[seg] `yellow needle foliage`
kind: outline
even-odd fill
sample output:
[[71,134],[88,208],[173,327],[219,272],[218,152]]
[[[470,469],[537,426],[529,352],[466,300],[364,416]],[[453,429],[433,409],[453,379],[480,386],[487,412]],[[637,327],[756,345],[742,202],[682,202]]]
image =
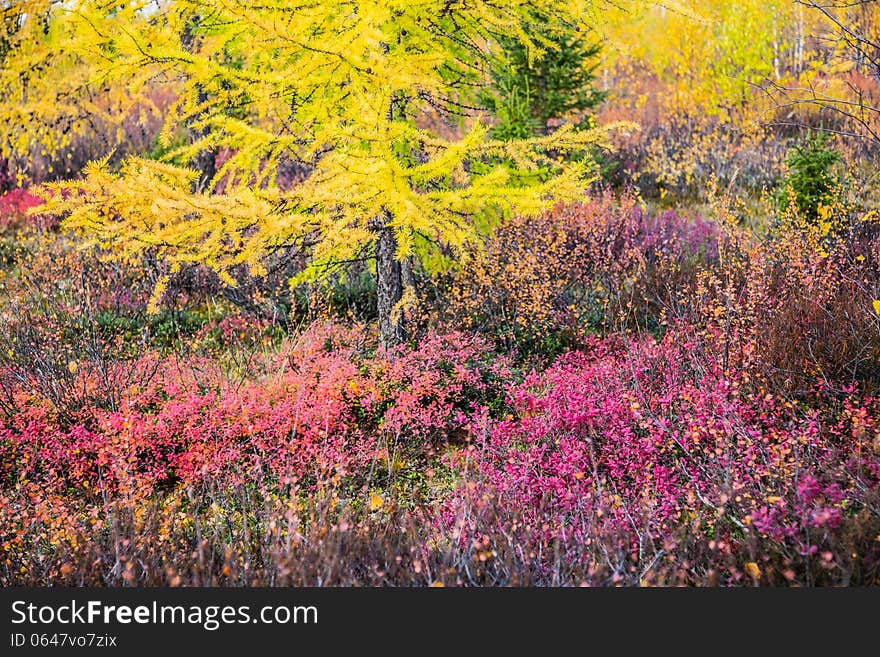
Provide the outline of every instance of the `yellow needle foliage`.
[[[96,57],[104,58],[99,42],[87,43],[76,24],[66,19],[71,4],[54,0],[13,0],[0,3],[0,159],[6,160],[17,175],[20,186],[33,174],[51,178],[66,173],[69,156],[79,141],[104,142],[108,148],[123,144],[125,137],[121,123],[135,111],[159,113],[147,96],[137,93],[138,87],[113,83],[106,77],[99,75],[94,63]],[[61,163],[58,170],[52,170],[52,162]],[[34,170],[47,166],[49,170]]]
[[[134,91],[162,79],[182,85],[182,92],[168,116],[162,137],[169,150],[161,162],[129,157],[117,171],[104,159],[89,166],[82,181],[49,186],[44,212],[67,213],[69,226],[83,229],[126,259],[151,250],[177,267],[194,263],[208,264],[231,284],[230,269],[245,264],[258,274],[266,255],[285,246],[308,249],[313,263],[302,279],[320,277],[336,264],[363,256],[376,239],[379,226],[393,229],[400,259],[416,254],[427,260],[438,243],[456,249],[477,238],[477,226],[514,213],[534,215],[557,201],[576,198],[593,174],[591,165],[567,161],[566,153],[607,147],[607,131],[564,128],[541,138],[509,142],[492,141],[480,117],[460,121],[456,130],[434,130],[418,118],[429,112],[463,113],[487,78],[485,64],[500,35],[518,35],[536,57],[551,43],[540,36],[577,28],[588,14],[584,3],[559,0],[497,2],[432,0],[324,1],[261,0],[175,1],[159,3],[70,1],[65,3],[64,23],[79,34],[77,53],[93,62],[93,78],[124,82]],[[185,166],[204,150],[229,153],[206,193],[193,193],[196,172]],[[279,164],[298,161],[308,172],[303,182],[290,186],[278,181]],[[199,137],[172,149],[183,129]],[[540,30],[532,23],[541,15]]]

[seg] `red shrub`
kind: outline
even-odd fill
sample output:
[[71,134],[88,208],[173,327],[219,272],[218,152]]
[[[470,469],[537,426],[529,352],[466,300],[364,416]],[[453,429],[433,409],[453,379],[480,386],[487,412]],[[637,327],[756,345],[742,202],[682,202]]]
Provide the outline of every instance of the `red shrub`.
[[[316,326],[302,335],[290,349],[260,365],[266,376],[244,380],[227,377],[213,359],[164,359],[147,387],[125,389],[117,409],[81,409],[74,424],[62,423],[41,404],[23,403],[25,410],[9,419],[0,432],[2,447],[21,461],[20,476],[74,484],[93,492],[97,486],[135,486],[148,496],[156,486],[180,480],[188,486],[212,479],[233,487],[261,472],[281,481],[319,482],[341,475],[367,472],[387,443],[418,438],[419,450],[437,440],[455,439],[463,420],[474,412],[481,400],[500,396],[502,382],[509,376],[503,362],[492,364],[481,341],[454,335],[429,337],[415,350],[370,355],[370,343],[360,329]],[[77,375],[84,384],[97,373],[84,366]]]
[[744,578],[743,564],[772,558],[778,575],[787,568],[808,581],[817,576],[809,561],[825,554],[824,580],[840,582],[880,570],[880,552],[872,545],[880,524],[880,398],[861,398],[851,389],[842,403],[827,397],[814,409],[806,411],[770,393],[753,389],[743,372],[724,373],[719,362],[693,356],[703,350],[688,337],[672,333],[663,340],[595,341],[585,353],[565,356],[546,372],[531,376],[513,393],[516,417],[486,426],[471,457],[481,484],[461,491],[464,500],[450,505],[450,522],[465,518],[466,536],[513,532],[528,549],[545,551],[544,567],[558,568],[557,559],[586,579],[591,569],[616,572],[631,582],[646,578],[665,555],[673,553],[678,568],[699,552],[710,556],[684,579],[700,582],[707,568],[717,568],[728,582]]
[[0,231],[5,231],[27,225],[33,221],[27,215],[29,209],[42,204],[42,199],[24,188],[16,188],[0,195]]

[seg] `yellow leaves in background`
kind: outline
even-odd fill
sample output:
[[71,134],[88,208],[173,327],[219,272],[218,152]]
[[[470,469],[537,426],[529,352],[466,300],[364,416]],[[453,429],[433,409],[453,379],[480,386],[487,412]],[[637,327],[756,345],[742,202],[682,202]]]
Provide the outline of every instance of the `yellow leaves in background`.
[[871,209],[865,213],[861,217],[861,221],[866,222],[876,222],[880,221],[880,212],[876,209]]
[[758,580],[761,575],[761,570],[756,562],[747,562],[745,565],[745,570],[746,574],[754,580]]
[[168,276],[162,276],[155,286],[148,302],[147,309],[147,313],[152,315],[158,313],[160,303],[166,291],[169,280]]
[[648,71],[666,87],[659,99],[670,111],[679,111],[697,116],[704,113],[725,116],[735,108],[741,112],[744,98],[757,98],[753,86],[767,80],[777,80],[788,71],[808,71],[811,55],[811,43],[804,43],[804,36],[813,33],[822,26],[821,13],[805,11],[791,0],[677,0],[662,3],[625,0],[619,8],[602,11],[603,21],[599,28],[608,41],[604,64],[608,75],[617,77],[615,86],[633,94],[631,100],[637,107],[644,104],[644,93],[635,85],[631,90],[620,77],[634,72],[638,78]]
[[823,237],[828,235],[831,231],[834,224],[833,215],[833,206],[827,205],[820,202],[817,207],[818,221],[818,226]]
[[[129,79],[122,81],[95,66],[95,58],[106,59],[104,51],[108,36],[119,31],[119,23],[137,13],[133,6],[121,9],[116,2],[110,12],[105,2],[58,2],[54,0],[16,0],[0,6],[0,20],[5,27],[0,66],[0,119],[0,158],[8,159],[20,185],[28,179],[75,174],[76,170],[71,167],[72,150],[93,148],[107,150],[123,143],[129,148],[142,148],[143,144],[134,145],[132,134],[124,129],[123,122],[137,123],[145,136],[144,125],[157,122],[160,111],[150,96],[156,88],[155,81]],[[104,29],[99,33],[88,23],[93,14],[101,15]],[[164,80],[165,90],[173,89],[174,81]],[[141,65],[141,74],[151,72]]]

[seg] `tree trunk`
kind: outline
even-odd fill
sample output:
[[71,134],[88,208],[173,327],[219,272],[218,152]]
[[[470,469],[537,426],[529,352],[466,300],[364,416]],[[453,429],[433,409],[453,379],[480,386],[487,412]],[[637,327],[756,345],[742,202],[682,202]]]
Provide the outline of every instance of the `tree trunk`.
[[[188,164],[199,173],[199,177],[192,184],[191,189],[193,193],[203,193],[210,192],[209,186],[216,173],[216,153],[208,148],[196,154]],[[181,34],[181,43],[186,52],[192,52],[196,45],[194,30],[199,27],[202,20],[200,16],[195,16],[186,23]],[[188,121],[187,130],[189,134],[190,140],[194,142],[206,136],[210,132],[209,128],[195,129],[190,125],[199,118],[198,114]],[[197,104],[201,105],[207,101],[208,95],[201,85],[197,85]]]
[[[210,184],[216,173],[216,153],[208,148],[198,152],[192,160],[191,165],[195,170],[199,172],[199,176],[197,180],[193,182],[192,193],[205,193],[211,191]],[[190,130],[193,140],[200,138],[206,134],[208,130],[202,131]]]
[[378,229],[379,237],[376,245],[377,273],[377,311],[379,323],[381,345],[387,349],[401,344],[406,338],[401,314],[392,312],[403,296],[403,268],[401,262],[396,258],[397,243],[393,230],[386,225]]

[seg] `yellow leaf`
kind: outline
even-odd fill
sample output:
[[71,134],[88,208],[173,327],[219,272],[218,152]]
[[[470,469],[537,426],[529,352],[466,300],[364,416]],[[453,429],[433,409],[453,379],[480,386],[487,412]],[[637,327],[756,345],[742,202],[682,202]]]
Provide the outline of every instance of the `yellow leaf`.
[[874,312],[879,315],[880,315],[880,300],[874,300],[872,305],[873,305]]
[[375,511],[379,510],[383,507],[384,503],[383,497],[377,494],[373,494],[370,499],[369,505],[370,511]]
[[756,580],[760,578],[761,572],[759,567],[756,562],[747,562],[745,565],[745,570],[747,574],[751,577]]
[[444,586],[443,582],[439,581],[436,581],[429,585],[433,588],[443,588]]

